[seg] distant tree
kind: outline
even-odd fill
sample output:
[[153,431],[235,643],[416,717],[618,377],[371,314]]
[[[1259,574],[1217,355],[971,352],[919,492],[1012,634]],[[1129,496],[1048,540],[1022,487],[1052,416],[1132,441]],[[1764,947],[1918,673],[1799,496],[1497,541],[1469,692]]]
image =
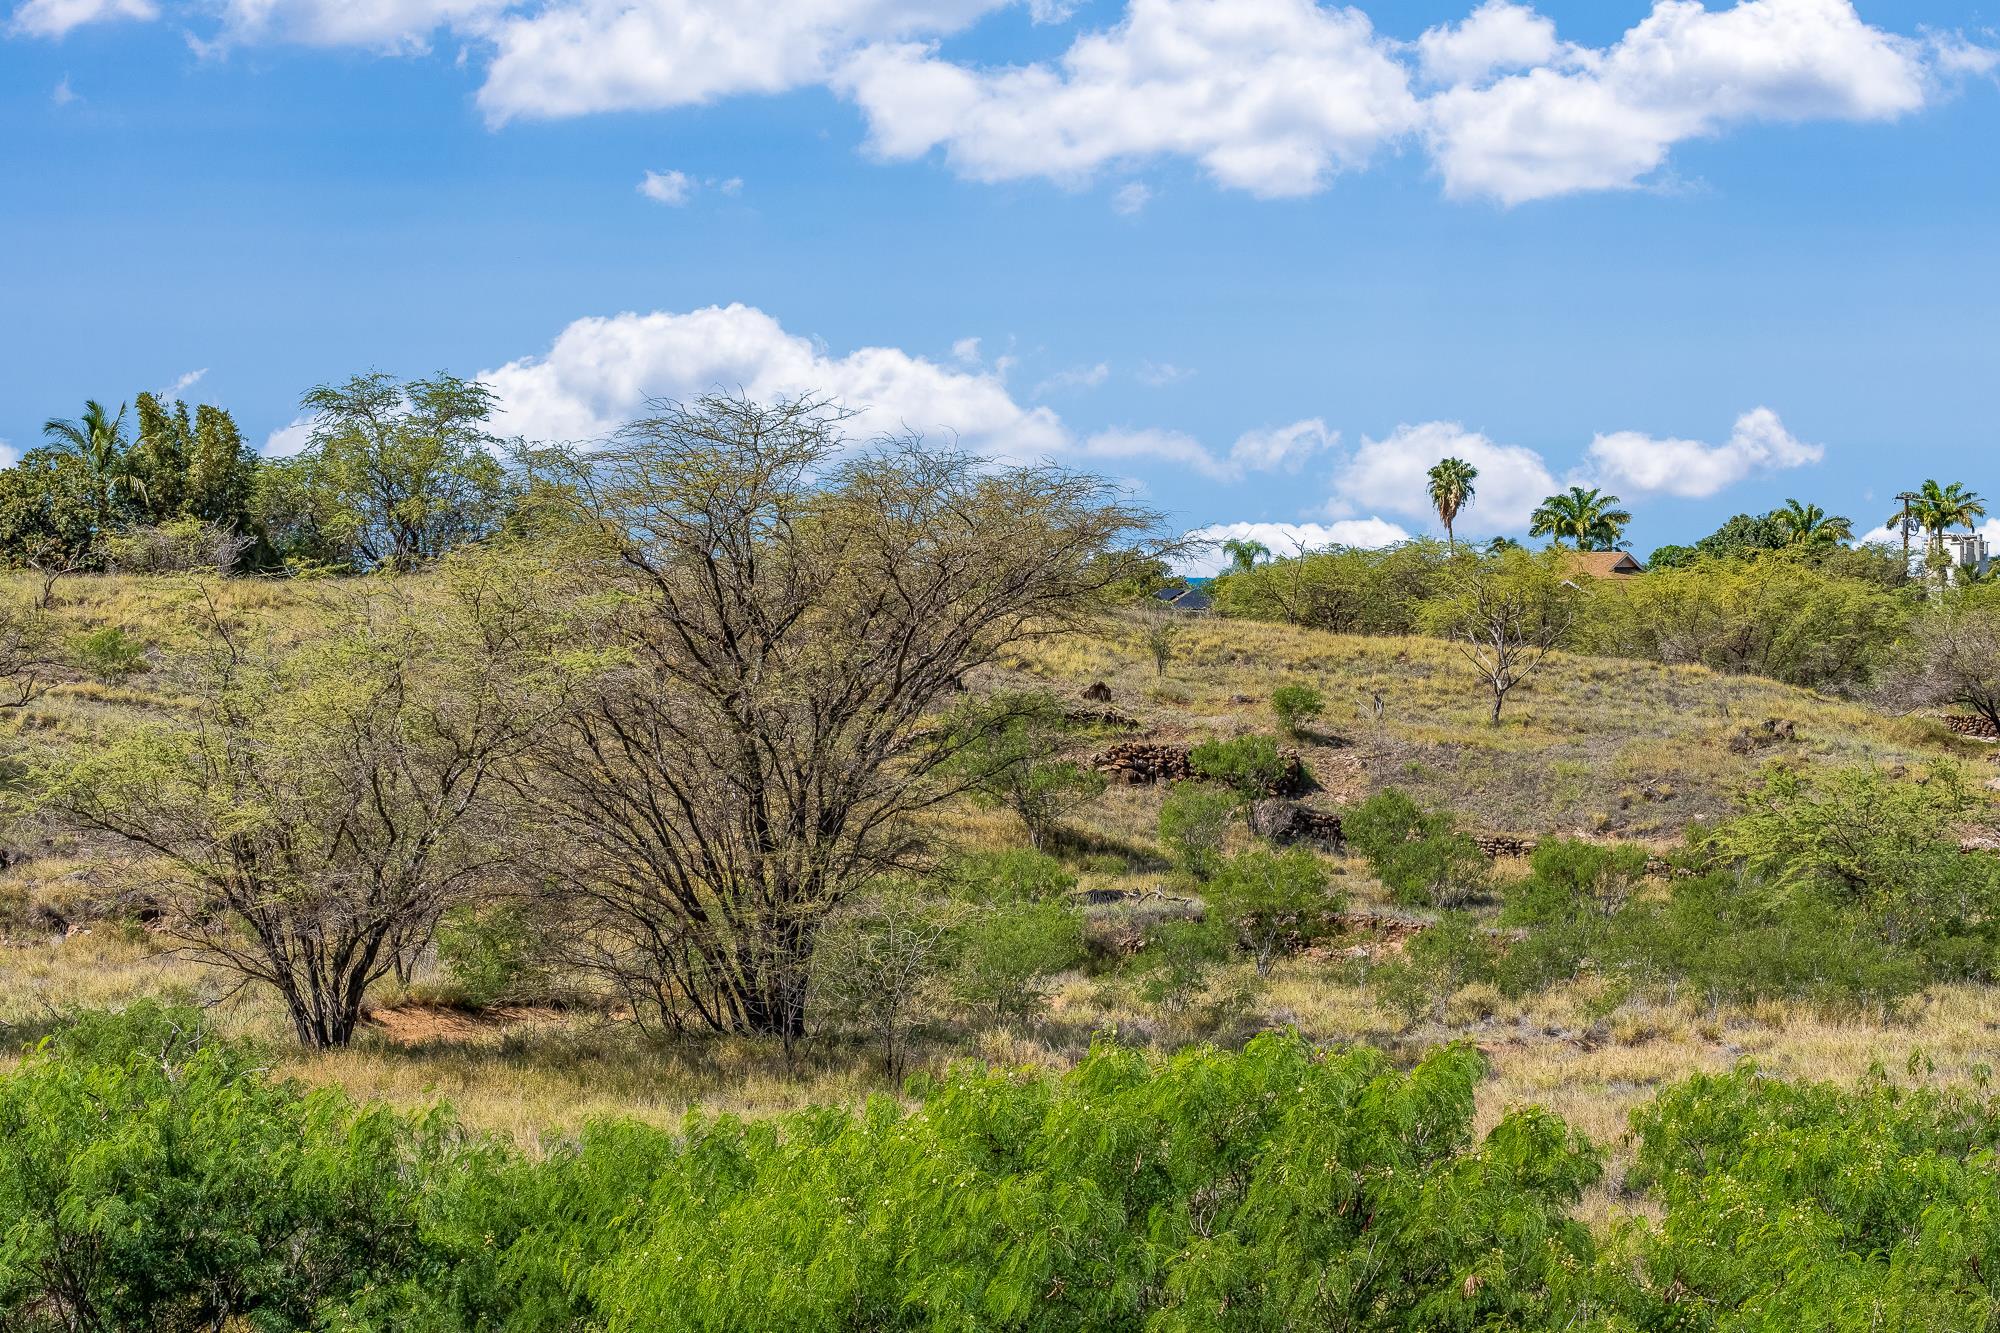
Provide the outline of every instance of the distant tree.
[[1549,653],[1568,640],[1585,596],[1569,577],[1558,551],[1537,554],[1514,550],[1467,566],[1457,572],[1445,591],[1424,606],[1424,621],[1431,632],[1453,641],[1482,678],[1492,694],[1491,722],[1497,727],[1506,695],[1538,669]]
[[1852,539],[1852,523],[1848,518],[1829,514],[1816,504],[1806,504],[1794,499],[1788,499],[1784,508],[1773,512],[1772,516],[1785,535],[1785,544],[1789,546],[1825,546]]
[[1269,548],[1262,543],[1253,539],[1227,539],[1221,543],[1222,549],[1230,559],[1232,569],[1241,572],[1246,572],[1256,567],[1260,560],[1268,559],[1271,554]]
[[1162,804],[1158,819],[1159,837],[1177,867],[1198,883],[1207,881],[1218,867],[1227,832],[1242,804],[1233,791],[1192,782],[1175,783]]
[[143,503],[146,482],[132,455],[125,434],[126,407],[121,405],[115,416],[97,400],[87,400],[82,417],[75,419],[52,418],[44,423],[43,434],[55,448],[72,454],[83,462],[99,526],[109,525],[133,503]]
[[41,568],[57,563],[73,568],[81,566],[91,551],[97,531],[98,504],[87,462],[72,452],[44,448],[29,451],[15,467],[0,470],[0,551],[11,565]]
[[1296,682],[1278,686],[1272,693],[1272,706],[1282,728],[1289,736],[1296,738],[1326,710],[1324,696],[1314,687]]
[[[1917,500],[1910,508],[1911,517],[1927,535],[1927,549],[1934,558],[1941,552],[1943,535],[1951,528],[1961,525],[1971,530],[1986,511],[1982,498],[1956,481],[1944,487],[1932,479],[1926,479],[1919,491]],[[1900,510],[1889,522],[1900,524],[1902,517]]]
[[1475,494],[1474,483],[1479,474],[1477,469],[1462,459],[1445,457],[1427,472],[1428,496],[1445,529],[1448,546],[1455,547],[1454,522],[1462,508],[1472,502]]
[[485,428],[496,403],[490,388],[446,374],[401,383],[379,371],[313,389],[301,401],[313,418],[312,443],[293,465],[297,492],[291,502],[306,513],[280,526],[311,528],[319,541],[342,551],[359,568],[409,570],[438,558],[459,543],[492,531],[506,515],[510,493],[506,473],[489,449],[496,441]]
[[1567,492],[1547,497],[1531,516],[1530,536],[1547,536],[1557,543],[1569,542],[1579,550],[1615,550],[1621,547],[1623,530],[1632,520],[1630,512],[1615,507],[1620,500],[1616,495],[1604,495],[1599,489],[1572,485]]
[[1226,862],[1203,893],[1211,907],[1234,928],[1253,956],[1259,976],[1268,975],[1278,954],[1287,948],[1309,947],[1330,932],[1344,904],[1343,895],[1329,892],[1329,875],[1320,858],[1307,849],[1297,848],[1280,853],[1256,848]]
[[198,405],[191,413],[185,401],[164,402],[151,393],[141,393],[136,400],[139,431],[132,450],[132,466],[145,479],[145,520],[157,525],[192,518],[247,534],[251,528],[250,505],[257,460],[229,411],[209,404]]
[[1163,677],[1172,660],[1174,645],[1179,635],[1181,627],[1171,611],[1155,609],[1148,618],[1144,636],[1147,649],[1155,663],[1156,674]]

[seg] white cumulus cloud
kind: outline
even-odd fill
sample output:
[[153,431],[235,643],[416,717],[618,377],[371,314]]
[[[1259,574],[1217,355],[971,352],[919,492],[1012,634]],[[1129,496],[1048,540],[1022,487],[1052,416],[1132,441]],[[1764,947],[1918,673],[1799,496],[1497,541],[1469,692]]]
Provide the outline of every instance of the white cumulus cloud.
[[1633,430],[1598,435],[1589,446],[1588,457],[1605,484],[1639,492],[1652,492],[1690,498],[1709,497],[1756,472],[1795,468],[1819,462],[1824,456],[1824,447],[1800,441],[1787,430],[1776,413],[1764,406],[1739,416],[1727,441],[1717,445],[1677,438],[1657,438]]
[[1337,545],[1373,549],[1390,546],[1410,539],[1410,534],[1397,524],[1377,517],[1323,523],[1236,522],[1207,525],[1184,534],[1193,549],[1176,563],[1174,572],[1187,576],[1214,576],[1229,563],[1219,544],[1227,540],[1247,540],[1260,542],[1276,556],[1287,556]]
[[1504,444],[1454,422],[1433,421],[1414,425],[1402,425],[1380,440],[1364,437],[1362,444],[1337,472],[1330,512],[1336,515],[1369,509],[1384,510],[1421,518],[1432,515],[1426,473],[1440,460],[1454,456],[1470,463],[1478,470],[1474,499],[1459,516],[1458,527],[1496,532],[1516,531],[1526,527],[1532,510],[1557,487],[1541,454],[1524,446]]
[[911,42],[873,44],[849,60],[835,81],[869,117],[871,150],[885,159],[910,159],[938,149],[961,175],[988,181],[1038,177],[1080,183],[1109,163],[1173,155],[1196,159],[1218,183],[1268,197],[1316,192],[1338,170],[1362,165],[1386,142],[1415,128],[1421,119],[1406,69],[1359,9],[1324,7],[1306,0],[1131,0],[1122,22],[1109,30],[1082,35],[1056,62],[984,70],[949,62],[928,45]]
[[1733,125],[1751,121],[1890,120],[1917,110],[1927,102],[1929,75],[1922,43],[1869,26],[1847,0],[1746,0],[1726,10],[1711,11],[1697,0],[1659,0],[1651,14],[1606,50],[1566,47],[1545,63],[1487,84],[1458,84],[1429,100],[1427,139],[1450,195],[1488,196],[1509,204],[1577,191],[1631,188],[1662,167],[1676,143],[1717,135]]
[[159,7],[153,0],[26,0],[14,10],[10,25],[14,31],[31,36],[55,38],[63,36],[77,27],[116,20],[151,21],[159,16]]
[[644,174],[637,188],[642,195],[659,203],[676,207],[688,203],[697,183],[684,172],[673,170],[662,172],[648,170]]
[[629,313],[576,320],[562,330],[546,353],[517,359],[478,376],[497,391],[502,407],[497,430],[534,439],[588,441],[603,439],[655,398],[685,399],[714,391],[739,392],[760,400],[809,394],[829,395],[858,415],[849,427],[858,437],[916,431],[979,453],[1015,459],[1036,459],[1064,452],[1072,437],[1053,411],[1017,404],[996,373],[947,366],[890,347],[865,347],[837,357],[756,308],[734,304],[682,313]]
[[1431,82],[1449,85],[1479,83],[1495,73],[1532,67],[1554,60],[1561,48],[1554,23],[1527,5],[1505,0],[1488,0],[1461,22],[1429,28],[1416,42],[1421,70]]

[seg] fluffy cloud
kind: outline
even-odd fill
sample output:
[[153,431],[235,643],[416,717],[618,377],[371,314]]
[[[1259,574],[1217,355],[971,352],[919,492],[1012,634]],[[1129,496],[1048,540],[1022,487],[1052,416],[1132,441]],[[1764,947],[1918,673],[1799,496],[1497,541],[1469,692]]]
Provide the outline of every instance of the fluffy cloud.
[[1675,143],[1719,134],[1733,124],[1749,121],[1890,120],[1921,108],[1927,100],[1928,73],[1923,45],[1864,24],[1849,0],[1747,0],[1728,10],[1710,12],[1697,0],[1660,0],[1650,15],[1605,51],[1568,47],[1546,64],[1489,83],[1455,85],[1430,100],[1427,138],[1450,195],[1492,197],[1509,204],[1577,191],[1630,188],[1661,167]]
[[1006,0],[554,0],[484,26],[495,52],[478,102],[491,120],[569,116],[597,112],[692,105],[739,93],[774,93],[824,81],[838,59],[865,43],[946,34],[959,30]]
[[89,24],[117,20],[149,21],[158,17],[159,11],[155,0],[26,0],[12,14],[11,29],[26,35],[42,37],[61,37],[75,28]]
[[1786,429],[1776,413],[1762,406],[1739,417],[1727,442],[1717,445],[1676,438],[1657,438],[1631,431],[1597,435],[1589,448],[1589,457],[1605,484],[1633,491],[1661,493],[1688,498],[1708,497],[1756,472],[1794,468],[1819,462],[1825,454],[1822,446],[1801,442]]
[[356,46],[385,52],[402,53],[421,52],[440,29],[450,26],[470,35],[508,7],[512,0],[225,0],[223,39],[236,42],[281,41],[323,46]]
[[1214,576],[1228,563],[1219,546],[1224,540],[1250,540],[1260,542],[1275,554],[1284,555],[1336,545],[1376,549],[1409,540],[1410,534],[1397,524],[1378,518],[1367,518],[1327,523],[1238,522],[1205,526],[1186,533],[1185,540],[1197,545],[1176,563],[1175,572],[1188,576]]
[[1366,438],[1335,476],[1335,497],[1328,510],[1336,516],[1365,509],[1384,510],[1417,517],[1429,517],[1432,512],[1427,492],[1427,471],[1444,457],[1458,457],[1472,464],[1478,471],[1473,502],[1465,509],[1459,526],[1473,525],[1484,531],[1516,531],[1526,527],[1533,508],[1557,488],[1542,455],[1523,446],[1500,444],[1455,422],[1434,421],[1415,425],[1402,425],[1381,440]]
[[1159,429],[1124,429],[1099,432],[1083,440],[1081,453],[1093,459],[1121,461],[1144,458],[1173,463],[1218,481],[1237,481],[1249,474],[1276,470],[1295,471],[1309,458],[1336,443],[1339,436],[1318,419],[1308,419],[1284,426],[1247,432],[1237,438],[1226,456],[1217,456],[1194,437],[1178,431]]
[[1488,0],[1462,22],[1429,29],[1418,39],[1417,48],[1421,70],[1431,82],[1448,85],[1480,83],[1496,72],[1524,69],[1552,61],[1561,49],[1554,23],[1528,6],[1506,0]]
[[637,188],[642,195],[659,203],[676,207],[687,204],[697,183],[685,173],[677,170],[661,172],[647,170]]
[[917,431],[935,439],[953,439],[969,451],[1015,459],[1037,459],[1066,451],[1072,438],[1053,411],[1018,405],[997,374],[953,368],[893,348],[869,347],[835,357],[756,308],[736,304],[681,313],[626,314],[579,319],[562,330],[546,353],[513,361],[480,375],[501,397],[500,433],[538,439],[587,441],[604,438],[655,398],[688,398],[712,391],[739,391],[758,399],[826,393],[857,414],[850,428],[861,436]]
[[1361,165],[1384,143],[1415,128],[1421,117],[1405,69],[1359,9],[1322,7],[1307,0],[1131,0],[1123,22],[1107,31],[1082,35],[1057,62],[983,71],[945,61],[929,46],[909,42],[874,44],[850,59],[835,81],[868,115],[872,151],[887,159],[914,159],[939,147],[958,172],[981,181],[1041,177],[1079,183],[1110,162],[1174,155],[1195,158],[1220,183],[1264,196],[1301,195],[1320,189],[1335,170]]

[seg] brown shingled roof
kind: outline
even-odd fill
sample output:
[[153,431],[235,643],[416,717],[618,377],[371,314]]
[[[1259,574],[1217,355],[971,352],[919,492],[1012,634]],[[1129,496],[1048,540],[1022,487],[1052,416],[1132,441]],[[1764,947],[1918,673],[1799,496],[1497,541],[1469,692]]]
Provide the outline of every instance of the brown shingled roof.
[[1578,551],[1568,553],[1568,561],[1572,572],[1598,578],[1628,577],[1643,572],[1644,566],[1629,553],[1618,551]]

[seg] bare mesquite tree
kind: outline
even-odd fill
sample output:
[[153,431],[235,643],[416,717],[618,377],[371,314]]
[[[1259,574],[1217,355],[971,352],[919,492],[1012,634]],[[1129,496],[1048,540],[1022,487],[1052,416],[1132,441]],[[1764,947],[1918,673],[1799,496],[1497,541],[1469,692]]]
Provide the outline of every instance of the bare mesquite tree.
[[401,589],[334,598],[301,647],[242,623],[210,602],[200,628],[202,651],[183,666],[186,706],[177,720],[137,728],[40,775],[47,804],[77,825],[121,838],[146,854],[138,869],[162,900],[164,928],[194,955],[278,990],[302,1044],[337,1048],[352,1039],[371,986],[426,947],[443,911],[475,892],[509,855],[496,771],[525,751],[566,712],[578,670],[551,639],[545,611],[520,594],[512,573],[497,561],[469,560],[445,570],[422,598]]
[[1567,640],[1583,605],[1584,593],[1568,575],[1560,549],[1534,554],[1514,548],[1490,557],[1455,562],[1443,592],[1426,604],[1423,614],[1427,630],[1453,641],[1492,694],[1491,724],[1498,726],[1506,695],[1539,668],[1549,653]]
[[552,493],[568,496],[595,539],[578,551],[574,589],[601,605],[596,641],[623,663],[597,680],[587,702],[545,741],[521,780],[580,961],[614,980],[637,1011],[664,1025],[796,1035],[802,1032],[817,929],[857,886],[907,862],[922,842],[913,818],[958,787],[946,764],[966,742],[964,729],[940,724],[965,675],[1023,640],[1075,628],[1132,565],[1110,555],[1152,527],[1154,516],[1120,502],[1103,482],[1050,467],[997,468],[905,440],[851,452],[836,413],[812,399],[770,405],[716,396],[685,405],[666,403],[582,460]]
[[1921,612],[1910,626],[1908,635],[1885,673],[1878,690],[1883,703],[1908,710],[1954,705],[1965,707],[2000,729],[2000,599],[1984,588],[1969,592],[1948,594],[1942,602]]

